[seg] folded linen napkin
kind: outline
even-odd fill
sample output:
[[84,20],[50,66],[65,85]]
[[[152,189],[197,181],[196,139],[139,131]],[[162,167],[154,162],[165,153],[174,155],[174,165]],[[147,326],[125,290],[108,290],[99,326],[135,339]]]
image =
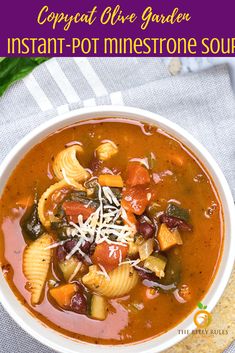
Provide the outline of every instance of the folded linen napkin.
[[[39,67],[26,78],[12,86],[0,100],[0,162],[7,153],[24,135],[43,122],[61,113],[81,107],[108,104],[134,106],[156,112],[179,124],[202,142],[218,162],[226,177],[235,197],[235,146],[234,142],[235,130],[235,104],[227,66],[223,65],[216,66],[209,69],[194,73],[179,75],[172,77],[161,59],[149,58],[140,59],[130,58],[61,58],[50,60]],[[0,306],[0,353],[30,353],[34,351],[41,353],[52,353],[53,351],[43,346],[21,330]]]

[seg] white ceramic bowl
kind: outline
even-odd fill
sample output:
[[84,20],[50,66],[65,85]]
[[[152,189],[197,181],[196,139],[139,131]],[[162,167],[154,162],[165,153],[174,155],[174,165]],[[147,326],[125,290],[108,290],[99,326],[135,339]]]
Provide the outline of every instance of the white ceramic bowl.
[[[11,173],[23,156],[36,144],[50,134],[59,129],[82,120],[101,117],[115,117],[133,119],[155,124],[181,141],[196,155],[206,168],[214,181],[223,206],[225,230],[224,249],[219,269],[213,282],[208,292],[202,302],[207,305],[208,311],[211,311],[218,301],[224,290],[230,276],[234,262],[235,236],[234,231],[235,227],[234,222],[234,205],[232,196],[226,180],[217,164],[205,148],[183,129],[166,119],[156,114],[135,108],[106,106],[99,107],[79,109],[53,119],[36,128],[19,142],[11,151],[3,162],[0,168],[0,194]],[[177,329],[188,330],[196,329],[192,319],[197,309],[177,326],[166,333],[158,337],[142,343],[112,346],[102,346],[74,341],[66,337],[47,327],[29,313],[19,302],[9,287],[0,270],[0,296],[2,304],[15,321],[28,333],[45,345],[59,352],[68,353],[112,353],[116,352],[121,353],[158,353],[172,346],[187,336],[187,334],[179,335]]]

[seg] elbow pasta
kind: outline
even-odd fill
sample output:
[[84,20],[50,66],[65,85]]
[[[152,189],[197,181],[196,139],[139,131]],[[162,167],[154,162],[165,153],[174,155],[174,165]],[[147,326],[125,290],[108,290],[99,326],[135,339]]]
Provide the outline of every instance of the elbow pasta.
[[82,167],[77,158],[77,154],[82,152],[83,151],[82,147],[78,145],[74,145],[63,150],[56,155],[53,165],[53,169],[56,176],[59,180],[61,180],[65,178],[76,180],[76,181],[81,182],[85,180],[89,177],[90,174]]
[[62,180],[52,185],[44,192],[40,198],[38,205],[38,215],[40,220],[44,227],[49,228],[51,223],[50,218],[51,214],[47,213],[46,206],[47,202],[57,190],[59,190],[63,188],[71,188],[82,191],[86,190],[83,186],[74,181],[71,181],[71,184],[68,184],[66,180]]
[[31,303],[34,305],[39,303],[43,289],[45,285],[46,280],[50,264],[52,255],[52,249],[48,248],[52,243],[53,239],[49,234],[45,233],[42,236],[32,243],[27,247],[24,253],[23,260],[23,271],[26,277],[30,284],[31,298]]
[[86,286],[97,294],[110,298],[120,297],[125,295],[129,293],[136,285],[138,281],[138,275],[134,268],[128,264],[124,264],[112,270],[109,274],[110,280],[104,276],[96,265],[89,266],[89,273],[83,276],[82,280],[85,286]]

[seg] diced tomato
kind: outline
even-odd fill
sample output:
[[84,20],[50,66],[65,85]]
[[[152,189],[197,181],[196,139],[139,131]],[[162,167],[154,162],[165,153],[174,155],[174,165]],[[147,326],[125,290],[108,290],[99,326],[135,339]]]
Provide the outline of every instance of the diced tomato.
[[121,200],[122,206],[126,211],[131,212],[137,215],[142,215],[145,210],[151,198],[151,194],[148,189],[140,185],[135,186],[127,188],[126,189],[123,193],[122,202]]
[[88,206],[79,202],[73,201],[67,201],[63,203],[63,208],[70,221],[77,223],[78,221],[78,216],[81,215],[83,216],[83,220],[86,220],[94,211],[95,213],[95,208],[93,207],[86,207]]
[[97,245],[95,249],[95,251],[91,257],[94,264],[101,265],[107,270],[105,271],[110,271],[117,267],[119,263],[120,259],[122,261],[126,258],[128,250],[128,245],[108,244],[107,242],[103,242],[103,243]]
[[145,167],[138,163],[130,163],[127,168],[127,176],[126,183],[127,185],[133,187],[131,186],[142,185],[146,185],[150,183],[150,178],[148,170]]

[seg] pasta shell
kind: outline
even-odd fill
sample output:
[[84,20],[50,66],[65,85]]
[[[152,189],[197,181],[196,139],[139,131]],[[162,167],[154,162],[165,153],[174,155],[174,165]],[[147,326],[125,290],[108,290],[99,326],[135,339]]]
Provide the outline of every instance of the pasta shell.
[[46,206],[48,199],[52,196],[54,192],[63,188],[70,188],[78,190],[84,191],[85,189],[82,185],[77,183],[78,182],[73,181],[72,184],[68,184],[66,180],[60,180],[62,181],[56,183],[52,185],[44,192],[40,198],[38,205],[38,215],[41,222],[44,226],[44,227],[49,228],[51,223],[49,215],[46,211]]
[[89,273],[83,276],[82,280],[83,284],[96,293],[104,296],[110,298],[121,297],[127,294],[134,288],[138,281],[138,273],[128,264],[123,264],[112,271],[108,273],[110,279],[104,276],[96,265],[90,266]]
[[85,181],[90,175],[81,165],[78,160],[77,155],[77,154],[82,152],[83,151],[82,147],[78,145],[74,145],[65,149],[58,153],[54,160],[53,167],[54,172],[57,178],[60,180],[64,178],[73,179],[79,182]]
[[23,271],[30,285],[31,297],[31,304],[38,304],[40,300],[42,293],[46,280],[49,268],[52,255],[52,249],[48,249],[48,247],[52,242],[52,238],[49,234],[45,233],[39,238],[28,246],[25,250],[23,257]]
[[101,160],[105,161],[111,158],[118,153],[118,148],[115,143],[111,142],[105,142],[107,143],[103,143],[97,147],[96,151],[97,157]]

